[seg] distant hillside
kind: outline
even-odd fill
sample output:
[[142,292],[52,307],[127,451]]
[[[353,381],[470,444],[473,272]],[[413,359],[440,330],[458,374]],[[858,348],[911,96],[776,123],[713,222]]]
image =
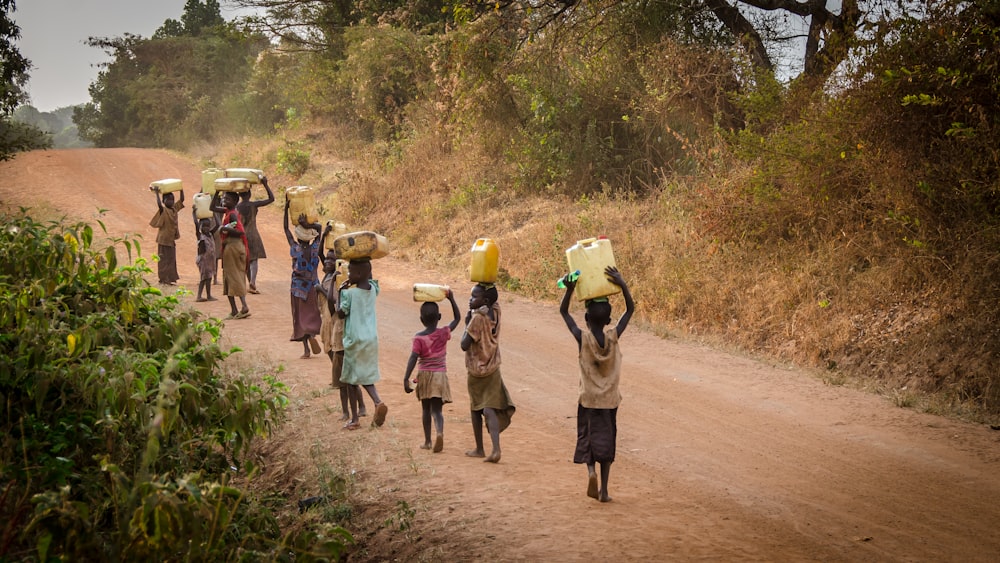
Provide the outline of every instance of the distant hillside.
[[18,108],[14,113],[13,117],[15,121],[35,126],[52,135],[53,148],[76,148],[93,147],[92,143],[79,139],[77,127],[72,121],[73,106],[59,108],[52,112],[41,112],[32,106],[26,105]]

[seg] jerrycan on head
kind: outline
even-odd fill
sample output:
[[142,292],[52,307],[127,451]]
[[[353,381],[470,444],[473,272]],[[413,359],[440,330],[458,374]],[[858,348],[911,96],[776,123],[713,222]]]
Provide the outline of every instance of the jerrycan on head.
[[334,240],[333,247],[338,258],[343,260],[374,259],[385,257],[389,251],[389,245],[387,239],[383,236],[370,231],[358,231],[337,236]]
[[252,184],[261,183],[262,178],[264,177],[264,173],[262,170],[249,168],[227,168],[225,171],[225,177],[234,178],[244,178]]
[[315,193],[312,187],[306,186],[292,186],[285,189],[285,196],[289,203],[289,219],[292,224],[297,224],[299,215],[305,214],[309,222],[314,223],[318,222],[318,216],[315,203]]
[[604,297],[619,293],[621,288],[608,280],[604,270],[609,266],[616,267],[610,240],[605,237],[599,237],[581,240],[566,250],[567,261],[570,272],[576,271],[580,272],[574,292],[578,300],[582,301]]
[[199,192],[193,196],[195,214],[198,219],[205,219],[213,217],[213,212],[211,209],[211,203],[214,195],[203,192]]
[[448,291],[450,291],[449,285],[444,285],[425,283],[415,283],[413,286],[413,300],[416,302],[440,302],[447,298]]
[[150,190],[154,190],[154,188],[158,188],[160,194],[162,195],[182,190],[182,180],[171,178],[169,179],[164,179],[155,181],[150,183],[149,188]]
[[250,190],[250,184],[247,180],[240,178],[218,178],[213,183],[215,192],[221,192],[242,193]]
[[202,183],[201,192],[209,194],[213,196],[216,190],[214,182],[218,179],[226,177],[224,169],[218,168],[210,168],[201,171],[202,179]]
[[334,240],[339,236],[347,233],[347,228],[345,224],[332,219],[327,221],[326,226],[329,230],[326,238],[323,242],[323,247],[325,251],[334,250]]
[[481,238],[476,240],[471,250],[470,281],[477,283],[496,283],[498,277],[499,265],[499,247],[496,242],[488,238]]

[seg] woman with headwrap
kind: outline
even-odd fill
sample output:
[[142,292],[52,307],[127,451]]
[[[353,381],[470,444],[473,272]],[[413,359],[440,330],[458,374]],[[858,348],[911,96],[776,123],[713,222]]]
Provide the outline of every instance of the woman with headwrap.
[[292,270],[290,294],[293,329],[291,341],[303,342],[304,352],[301,358],[305,359],[314,354],[320,354],[322,350],[315,336],[320,333],[322,324],[317,298],[318,274],[321,257],[321,241],[320,237],[321,227],[318,223],[309,223],[305,214],[300,214],[293,233],[289,226],[289,202],[286,200],[283,224],[292,260]]

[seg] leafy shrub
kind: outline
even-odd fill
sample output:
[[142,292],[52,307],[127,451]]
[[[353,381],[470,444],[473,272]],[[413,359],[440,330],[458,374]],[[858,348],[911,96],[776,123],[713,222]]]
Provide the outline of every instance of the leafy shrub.
[[218,344],[221,323],[215,319],[201,320],[142,279],[149,272],[137,241],[122,239],[130,264],[120,264],[117,248],[93,249],[94,230],[88,225],[41,224],[23,215],[4,218],[0,239],[0,397],[2,403],[0,469],[0,520],[5,541],[0,547],[0,559],[121,560],[168,559],[223,560],[238,557],[271,560],[291,549],[306,549],[301,557],[335,556],[348,538],[339,532],[327,540],[293,548],[303,537],[283,538],[268,510],[230,482],[235,471],[251,477],[255,469],[248,457],[250,442],[272,430],[283,418],[284,386],[269,374],[259,378],[219,374],[223,359],[237,350],[223,351]]

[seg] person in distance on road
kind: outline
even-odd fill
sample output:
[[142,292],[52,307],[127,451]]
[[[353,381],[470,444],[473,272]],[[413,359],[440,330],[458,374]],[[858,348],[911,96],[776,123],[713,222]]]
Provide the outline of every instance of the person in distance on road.
[[[501,457],[500,433],[507,428],[516,409],[504,384],[500,371],[499,331],[501,319],[497,288],[493,285],[480,283],[473,287],[469,302],[470,309],[465,318],[466,327],[461,340],[461,348],[466,354],[467,381],[475,448],[466,452],[468,457],[484,457],[486,462],[498,463]],[[483,425],[484,421],[491,440],[492,450],[489,456],[485,454],[483,438]]]
[[[228,298],[231,308],[231,312],[228,319],[242,319],[250,316],[250,311],[246,301],[247,265],[247,246],[245,232],[239,214],[235,209],[238,199],[237,194],[230,192],[216,192],[210,207],[213,211],[221,214],[223,218],[220,230],[222,237],[223,291]],[[242,307],[237,311],[236,302],[237,296],[240,300]]]
[[253,294],[259,294],[256,284],[259,264],[258,260],[266,257],[265,247],[257,226],[257,215],[259,208],[275,202],[275,196],[269,185],[266,177],[261,177],[261,183],[267,192],[267,198],[260,200],[251,200],[252,192],[248,190],[240,194],[240,201],[237,205],[237,209],[240,214],[246,233],[248,245],[248,274],[249,286],[248,291]]
[[360,429],[358,405],[363,388],[369,395],[376,407],[372,425],[378,427],[384,424],[388,408],[380,398],[375,385],[381,378],[378,364],[379,344],[377,331],[376,298],[380,290],[378,281],[371,278],[371,262],[368,258],[354,259],[349,262],[347,279],[341,284],[336,314],[345,320],[343,337],[344,359],[341,381],[349,386],[349,406],[352,418],[343,426],[347,430]]
[[321,255],[320,224],[309,222],[305,214],[300,213],[293,233],[289,226],[289,210],[290,200],[286,200],[283,221],[283,226],[292,260],[290,295],[293,330],[291,341],[302,342],[304,349],[302,359],[311,358],[310,347],[313,354],[319,354],[322,350],[316,337],[321,332],[322,322],[317,297],[319,283],[318,272]]
[[[587,495],[602,502],[609,502],[608,483],[611,465],[615,459],[617,426],[616,419],[621,398],[619,387],[621,356],[618,339],[627,326],[634,311],[634,303],[626,283],[617,268],[610,266],[604,271],[609,280],[621,288],[626,310],[615,327],[610,327],[612,308],[607,298],[587,300],[586,305],[586,331],[581,331],[568,310],[576,282],[568,277],[562,278],[566,288],[559,310],[571,333],[577,341],[581,374],[578,405],[577,436],[574,463],[586,464],[588,469],[588,484]],[[597,462],[601,466],[599,487],[596,469]]]
[[180,238],[178,220],[178,213],[184,206],[184,193],[181,189],[179,200],[175,201],[174,192],[161,195],[159,187],[153,186],[153,190],[156,196],[158,210],[148,225],[158,229],[156,239],[158,247],[157,251],[159,259],[158,264],[158,279],[160,284],[167,285],[175,285],[179,278],[177,270],[176,247],[176,240]]
[[[217,275],[217,252],[214,235],[219,227],[214,217],[198,220],[198,243],[196,263],[199,270],[200,279],[196,301],[200,302],[217,300],[211,294],[211,287],[213,280]],[[201,296],[204,290],[205,296]]]
[[[419,364],[416,385],[417,398],[422,402],[422,422],[425,440],[422,449],[433,449],[434,454],[443,450],[443,404],[452,402],[446,367],[447,344],[461,319],[459,309],[450,288],[446,294],[452,308],[454,319],[448,326],[438,328],[438,324],[441,319],[438,303],[431,301],[422,303],[420,309],[420,320],[425,328],[413,336],[412,351],[407,364],[404,379],[404,389],[407,394],[414,391],[409,380],[414,368]],[[435,442],[431,444],[431,428],[432,418],[437,430]]]

